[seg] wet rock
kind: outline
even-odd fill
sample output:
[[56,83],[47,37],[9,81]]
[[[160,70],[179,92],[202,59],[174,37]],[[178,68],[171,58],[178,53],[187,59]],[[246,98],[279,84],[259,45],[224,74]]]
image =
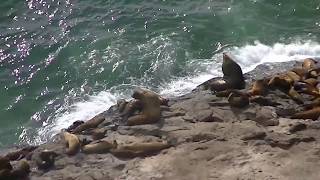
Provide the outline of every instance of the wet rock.
[[208,110],[210,109],[206,110],[200,111],[194,114],[194,117],[197,121],[202,122],[211,122],[215,119],[212,116],[213,113],[212,110]]
[[257,109],[256,116],[254,120],[255,121],[261,125],[266,126],[275,126],[279,125],[279,120],[277,119],[277,115],[274,108],[272,107],[259,107],[261,108]]

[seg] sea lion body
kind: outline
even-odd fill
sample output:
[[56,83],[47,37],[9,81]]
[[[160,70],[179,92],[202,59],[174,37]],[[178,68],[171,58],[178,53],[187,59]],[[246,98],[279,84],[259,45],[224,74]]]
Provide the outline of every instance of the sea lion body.
[[70,155],[74,155],[75,154],[79,151],[80,147],[80,143],[79,139],[76,135],[66,132],[64,132],[63,135],[67,145],[66,154]]
[[242,108],[248,106],[250,101],[249,98],[250,97],[246,94],[241,92],[233,91],[228,97],[228,101],[231,107],[233,107]]
[[140,114],[129,117],[127,121],[127,125],[131,126],[134,125],[139,125],[144,124],[153,123],[157,122],[160,118],[160,110],[161,100],[159,99],[159,95],[149,90],[143,89],[136,89],[133,94],[132,97],[141,101],[142,106],[142,110]]
[[107,141],[100,141],[92,144],[90,144],[83,146],[82,151],[82,152],[87,154],[98,153],[108,153],[110,149],[114,148],[115,145],[114,144]]
[[244,89],[245,87],[245,82],[242,70],[239,64],[238,64],[233,60],[225,53],[223,53],[223,58],[222,71],[224,76],[223,77],[231,86],[234,89]]
[[54,166],[55,158],[58,155],[54,152],[49,150],[45,150],[43,151],[38,153],[31,157],[36,164],[38,168],[38,169],[45,170],[46,170]]
[[133,157],[147,155],[155,152],[160,151],[169,147],[170,147],[170,143],[169,145],[168,142],[162,141],[164,142],[145,142],[133,143],[121,145],[117,145],[117,148],[111,149],[111,151],[110,152],[116,156],[121,157],[128,157],[126,158]]
[[308,119],[317,120],[319,118],[320,114],[320,107],[317,107],[315,108],[301,112],[299,112],[293,115],[291,118],[296,119]]
[[87,121],[82,124],[81,124],[72,131],[74,133],[80,133],[85,130],[87,130],[91,128],[95,128],[96,127],[104,121],[105,119],[104,115],[102,113],[97,115],[91,119]]
[[253,84],[252,88],[249,90],[248,94],[252,96],[260,95],[264,95],[266,92],[267,91],[265,81],[263,80],[256,80]]
[[307,58],[303,60],[303,62],[302,67],[307,70],[309,70],[316,67],[316,61],[315,60],[310,58]]

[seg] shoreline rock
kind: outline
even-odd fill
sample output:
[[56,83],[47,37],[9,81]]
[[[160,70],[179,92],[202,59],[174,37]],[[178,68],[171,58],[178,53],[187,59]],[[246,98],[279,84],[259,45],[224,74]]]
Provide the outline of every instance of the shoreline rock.
[[[275,89],[249,103],[246,107],[231,107],[227,97],[217,97],[211,90],[199,90],[193,91],[183,96],[169,99],[161,109],[160,118],[151,124],[145,124],[129,126],[123,122],[124,115],[119,112],[117,104],[88,121],[74,124],[74,126],[67,131],[76,133],[77,139],[72,136],[73,147],[77,148],[71,153],[66,154],[66,143],[62,135],[57,135],[53,141],[41,145],[33,150],[31,159],[21,158],[30,164],[30,171],[29,178],[37,180],[62,179],[75,180],[134,179],[179,179],[282,179],[294,180],[303,179],[317,180],[320,176],[320,135],[317,121],[298,119],[291,119],[290,115],[302,110],[302,106],[289,96],[279,90]],[[249,91],[253,82],[289,70],[302,62],[287,62],[261,65],[245,75],[247,84],[244,91]],[[46,168],[37,168],[37,161],[50,163]],[[139,117],[139,110],[130,110],[130,114]],[[19,161],[10,161],[13,167],[19,167]],[[102,133],[92,138],[91,134],[98,131]],[[75,141],[82,147],[78,153],[78,144],[73,144]],[[43,152],[49,156],[47,161],[43,156]]]

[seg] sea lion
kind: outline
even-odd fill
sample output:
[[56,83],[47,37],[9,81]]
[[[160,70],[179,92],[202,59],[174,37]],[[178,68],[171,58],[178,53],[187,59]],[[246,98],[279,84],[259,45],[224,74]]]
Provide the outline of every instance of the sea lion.
[[98,142],[90,144],[88,144],[84,146],[83,145],[82,152],[87,154],[100,153],[108,153],[110,149],[114,148],[115,146],[116,145],[112,142],[113,143],[106,141],[98,141]]
[[54,166],[55,158],[56,156],[57,158],[58,154],[52,151],[48,150],[44,150],[44,151],[37,153],[32,157],[33,160],[36,164],[38,168],[38,169],[45,170],[46,170]]
[[244,89],[245,87],[245,82],[242,70],[240,66],[225,53],[223,53],[223,57],[222,70],[224,76],[223,77],[232,87],[234,89]]
[[299,104],[303,104],[304,102],[302,96],[295,90],[293,86],[289,89],[289,90],[287,94],[289,95],[291,99],[292,99]]
[[315,60],[310,58],[307,58],[303,60],[302,67],[307,70],[311,69],[316,67],[316,61]]
[[80,125],[84,123],[84,121],[78,120],[74,122],[73,123],[73,124],[69,126],[66,130],[67,132],[71,132],[75,130],[73,129],[75,129],[80,126]]
[[262,80],[257,80],[253,83],[252,87],[248,92],[249,95],[251,96],[262,95],[266,94],[267,88],[266,89],[267,83],[266,85],[265,80],[261,79]]
[[11,178],[14,179],[20,180],[26,178],[29,174],[31,172],[30,170],[30,166],[27,161],[23,160],[21,162],[20,160],[19,166],[15,169],[12,170],[11,174]]
[[157,152],[170,147],[171,145],[166,141],[162,141],[160,142],[136,142],[128,144],[124,144],[120,145],[117,144],[116,148],[111,149],[110,152],[114,155],[118,157],[129,158],[140,156],[144,156],[149,154]]
[[119,99],[118,101],[117,99],[117,104],[118,110],[120,113],[123,112],[124,108],[125,110],[126,105],[128,102],[124,99]]
[[74,155],[75,154],[79,151],[80,147],[80,143],[79,138],[75,135],[67,132],[63,132],[64,140],[65,138],[67,148],[66,150],[66,154],[70,155]]
[[320,107],[315,107],[315,108],[301,112],[299,112],[295,114],[290,118],[294,119],[308,119],[317,120],[319,118],[320,114]]
[[232,85],[225,79],[222,77],[217,77],[213,78],[207,81],[201,85],[199,86],[203,86],[205,90],[208,89],[212,90],[210,91],[218,92],[230,89],[233,89]]
[[302,81],[312,86],[316,86],[318,84],[318,80],[314,78],[309,78]]
[[95,128],[105,120],[105,117],[102,112],[101,114],[96,115],[96,116],[80,125],[71,132],[76,133],[80,133],[85,130],[87,130],[91,128]]
[[305,82],[296,82],[294,85],[294,89],[302,93],[307,94],[313,96],[317,98],[318,97],[320,97],[320,94],[316,87],[313,86]]
[[288,76],[284,74],[280,74],[282,75],[277,75],[273,77],[269,80],[268,85],[270,87],[274,87],[279,89],[282,90],[286,91],[289,90],[294,83],[294,80],[292,79]]
[[133,115],[135,111],[141,111],[142,107],[142,102],[140,100],[134,99],[126,103],[121,112],[120,110],[120,112],[121,114],[119,115],[127,119],[128,117]]
[[293,71],[289,71],[285,74],[295,82],[299,81],[303,78],[302,77],[298,75],[298,74]]
[[91,131],[92,138],[93,140],[97,140],[101,139],[105,137],[105,133],[106,133],[108,129],[107,127],[105,127],[101,128],[95,129]]
[[133,94],[132,97],[141,101],[142,107],[141,113],[140,114],[129,117],[127,121],[127,125],[131,126],[144,124],[153,123],[157,122],[160,118],[160,106],[161,102],[159,98],[159,95],[149,90],[145,89],[136,89]]
[[14,161],[22,159],[29,156],[31,152],[35,150],[38,146],[28,146],[24,148],[14,152],[9,152],[11,153],[6,154],[6,156],[10,161]]
[[245,107],[249,105],[249,98],[248,94],[238,91],[233,91],[228,97],[228,101],[231,107],[234,107],[241,108]]
[[301,68],[296,67],[290,70],[295,73],[299,76],[300,76],[301,79],[304,79],[308,71],[305,69],[301,67]]

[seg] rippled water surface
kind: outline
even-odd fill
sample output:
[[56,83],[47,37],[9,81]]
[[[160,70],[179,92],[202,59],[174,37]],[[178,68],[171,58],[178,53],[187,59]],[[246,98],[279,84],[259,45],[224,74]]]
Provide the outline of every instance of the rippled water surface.
[[320,56],[320,2],[316,0],[187,0],[164,0],[160,1],[124,0],[3,0],[0,5],[0,148],[15,143],[28,143],[37,144],[49,139],[52,135],[76,120],[84,120],[106,109],[120,97],[129,98],[132,90],[135,86],[145,86],[167,96],[176,96],[187,92],[201,82],[220,74],[221,57],[219,49],[225,47],[246,71],[263,62],[287,61],[307,57]]

